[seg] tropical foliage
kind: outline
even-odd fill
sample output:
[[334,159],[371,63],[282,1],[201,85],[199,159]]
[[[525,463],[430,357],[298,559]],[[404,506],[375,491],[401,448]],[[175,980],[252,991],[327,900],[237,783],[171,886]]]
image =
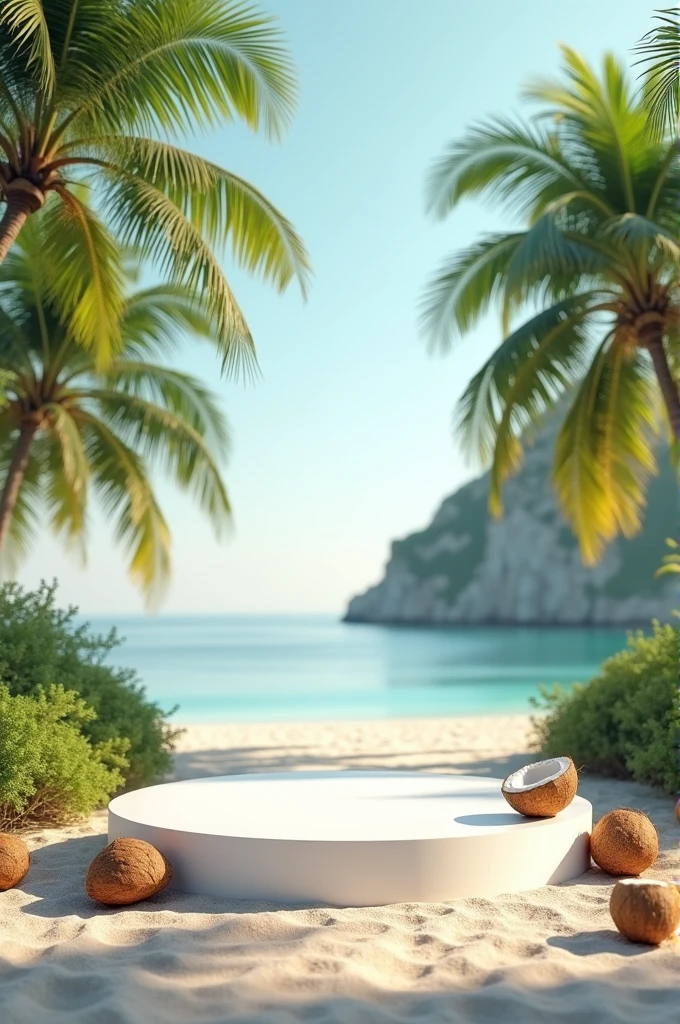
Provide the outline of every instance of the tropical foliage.
[[230,505],[220,471],[229,443],[226,423],[211,393],[193,377],[168,366],[159,358],[173,346],[183,328],[219,347],[219,341],[209,311],[197,303],[187,285],[157,285],[128,295],[121,306],[119,351],[106,370],[99,370],[93,353],[80,346],[48,298],[54,289],[54,265],[44,259],[44,222],[27,223],[18,243],[0,268],[0,362],[6,372],[4,405],[0,410],[0,479],[5,480],[0,501],[0,550],[11,568],[26,554],[45,514],[53,531],[71,546],[85,553],[88,501],[93,492],[129,557],[129,571],[151,601],[160,594],[170,572],[170,534],[148,473],[155,466],[193,496],[219,535],[228,524]]
[[103,744],[120,742],[125,752],[125,764],[118,767],[126,787],[150,785],[172,769],[172,751],[180,731],[169,724],[168,713],[149,699],[135,672],[119,666],[121,641],[114,629],[104,636],[96,633],[79,619],[77,608],[62,608],[57,605],[55,585],[42,584],[36,591],[25,590],[13,582],[0,586],[0,680],[13,696],[38,697],[56,683],[75,693],[97,714],[79,718],[79,730],[96,750]]
[[680,544],[671,538],[667,538],[666,543],[670,551],[662,560],[662,565],[658,571],[657,575],[662,575],[680,573]]
[[534,83],[526,95],[541,105],[533,120],[496,119],[477,126],[453,144],[433,168],[429,181],[429,209],[443,218],[467,195],[497,200],[522,226],[486,236],[447,260],[430,284],[424,300],[423,323],[433,349],[448,351],[455,336],[468,332],[493,303],[502,311],[503,341],[470,382],[457,409],[456,426],[469,450],[491,461],[491,507],[500,515],[503,483],[521,465],[523,432],[552,408],[563,407],[564,419],[555,452],[554,483],[564,512],[577,533],[585,560],[593,563],[616,533],[632,536],[640,527],[646,484],[655,467],[653,435],[661,420],[680,440],[680,399],[678,391],[680,296],[679,190],[680,166],[675,146],[653,133],[643,96],[633,91],[620,64],[607,55],[600,78],[574,51],[564,48],[564,79]]
[[537,748],[549,756],[568,753],[578,764],[604,774],[632,778],[640,782],[660,786],[673,793],[680,785],[680,766],[676,760],[675,743],[680,723],[676,689],[680,639],[677,628],[655,624],[652,637],[637,633],[629,636],[627,649],[606,660],[597,677],[584,686],[576,685],[570,693],[558,687],[543,691],[542,707],[548,713],[534,720]]
[[667,131],[677,136],[680,119],[680,10],[676,7],[659,11],[654,16],[655,26],[643,38],[636,49],[639,56],[638,65],[643,66],[646,83],[646,103],[654,129],[659,135]]
[[[286,127],[297,93],[293,66],[276,24],[255,9],[235,0],[2,0],[0,18],[0,198],[5,204],[0,226],[0,261],[5,258],[26,220],[49,200],[62,224],[43,257],[60,265],[70,297],[74,337],[105,363],[119,343],[121,302],[111,250],[95,208],[122,245],[136,245],[141,259],[153,261],[166,279],[205,299],[227,371],[254,365],[253,338],[217,259],[227,242],[237,263],[283,289],[296,276],[304,289],[309,265],[304,247],[288,220],[251,184],[221,167],[175,145],[175,140],[236,119],[275,137]],[[72,248],[80,252],[83,266],[71,265]]]
[[34,697],[12,696],[7,688],[0,684],[0,829],[17,829],[40,824],[59,824],[87,814],[107,800],[123,781],[120,771],[126,764],[124,743],[111,741],[92,746],[80,731],[79,725],[93,718],[95,713],[74,693],[56,685]]

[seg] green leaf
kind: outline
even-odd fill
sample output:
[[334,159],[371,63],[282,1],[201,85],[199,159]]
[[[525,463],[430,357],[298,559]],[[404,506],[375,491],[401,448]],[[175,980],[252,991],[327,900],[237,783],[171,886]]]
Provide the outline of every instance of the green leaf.
[[680,573],[680,544],[672,538],[666,538],[666,546],[670,549],[671,553],[663,557],[662,561],[662,565],[657,571],[655,575],[659,577],[663,575]]
[[176,283],[159,285],[136,291],[126,299],[122,314],[121,331],[124,341],[124,353],[127,358],[153,358],[166,355],[182,342],[184,333],[190,334],[192,338],[204,340],[219,348],[215,327],[200,300],[189,287]]
[[518,306],[541,293],[552,278],[552,290],[557,292],[556,282],[566,282],[566,288],[573,287],[574,278],[591,279],[598,277],[606,280],[609,272],[618,268],[618,258],[616,252],[602,252],[600,248],[596,248],[587,236],[568,235],[560,229],[555,214],[548,210],[537,219],[522,237],[507,266],[504,281],[504,297],[506,306]]
[[664,134],[667,130],[676,134],[680,112],[680,76],[678,72],[680,65],[680,12],[675,8],[657,12],[654,16],[657,25],[647,33],[636,47],[636,52],[641,55],[637,63],[645,66],[644,76],[646,80],[646,97],[653,129],[658,134]]
[[172,0],[151,4],[143,0],[130,0],[110,22],[111,38],[102,45],[101,37],[78,39],[83,49],[77,80],[71,83],[71,93],[77,93],[79,102],[71,118],[71,131],[88,135],[95,126],[100,132],[136,129],[157,133],[178,132],[183,134],[241,118],[253,129],[261,128],[276,138],[286,126],[297,98],[294,68],[280,32],[272,19],[241,3],[222,0]]
[[585,189],[592,185],[570,166],[560,151],[556,137],[542,130],[540,126],[524,125],[497,117],[493,121],[471,128],[463,140],[451,144],[444,156],[437,161],[430,172],[427,185],[428,207],[436,216],[444,217],[465,197],[487,195],[493,200],[511,204],[519,214],[527,214],[534,209],[537,193],[558,187],[560,192]]
[[50,428],[59,444],[59,456],[60,468],[65,480],[74,493],[86,491],[89,478],[89,468],[81,434],[77,424],[67,408],[57,402],[47,402],[42,407],[43,411],[49,418]]
[[170,532],[154,495],[143,463],[137,454],[100,420],[81,409],[76,414],[82,431],[91,472],[92,486],[98,496],[107,519],[114,525],[116,538],[129,553],[129,573],[144,591],[150,606],[155,605],[161,597],[169,581],[170,569]]
[[583,147],[582,165],[589,166],[590,180],[599,181],[601,190],[605,193],[612,212],[634,212],[643,208],[635,183],[636,174],[646,165],[651,141],[648,134],[648,116],[631,89],[622,68],[611,54],[605,55],[602,74],[599,78],[583,58],[569,47],[562,46],[563,64],[567,79],[566,88],[561,82],[539,81],[525,91],[525,95],[546,105],[545,117],[560,118],[560,130],[565,148]]
[[499,299],[511,259],[524,237],[523,233],[490,235],[454,256],[442,266],[429,285],[421,303],[421,329],[429,337],[431,350],[449,351],[456,332],[463,333],[472,327],[495,300]]
[[95,353],[98,366],[104,367],[121,346],[120,321],[122,312],[124,283],[119,248],[101,220],[76,196],[70,193],[66,202],[50,202],[40,214],[40,231],[31,233],[36,224],[30,221],[22,233],[20,244],[30,258],[33,267],[39,259],[46,291],[62,324],[79,344]]
[[[157,464],[165,476],[170,476],[180,488],[192,494],[202,512],[206,515],[219,539],[231,520],[231,509],[217,461],[213,456],[207,442],[191,420],[200,425],[206,418],[210,418],[211,433],[223,432],[224,425],[220,417],[214,416],[199,388],[192,389],[190,378],[185,377],[181,387],[170,388],[167,381],[158,383],[165,404],[158,404],[140,395],[124,390],[93,389],[89,397],[98,407],[102,422],[107,422],[116,435],[151,464]],[[134,368],[127,375],[128,387],[134,380]],[[223,459],[227,454],[226,446],[219,452]],[[172,410],[174,399],[180,411]]]
[[65,470],[62,445],[57,435],[42,437],[45,448],[44,468],[40,501],[54,534],[64,542],[69,553],[73,554],[83,568],[87,563],[87,510],[89,495],[90,466],[83,446],[83,456],[86,462],[85,486],[78,478],[71,478]]
[[536,315],[511,332],[473,378],[461,398],[455,419],[455,429],[467,450],[485,461],[492,459],[491,507],[495,515],[501,512],[501,490],[505,479],[520,468],[522,455],[521,437],[526,428],[538,422],[545,412],[554,407],[569,386],[582,375],[587,365],[589,348],[585,325],[591,314],[591,293],[585,293],[566,298]]
[[164,407],[199,435],[208,450],[217,452],[224,460],[230,451],[230,436],[225,419],[212,392],[193,376],[170,367],[132,359],[128,357],[113,364],[106,378],[110,389],[152,401]]
[[176,206],[210,246],[221,247],[228,239],[237,263],[251,273],[259,274],[282,290],[296,277],[305,295],[309,273],[309,261],[303,244],[290,223],[261,193],[245,180],[202,158],[164,142],[146,138],[130,137],[101,145],[102,159],[106,161],[111,176],[115,178],[117,165],[121,168],[123,179],[143,180],[163,193]]
[[577,535],[586,564],[595,564],[607,544],[620,532],[630,538],[641,528],[647,480],[657,470],[652,444],[659,424],[658,399],[648,360],[644,354],[631,355],[621,344],[606,340],[577,391],[558,437],[554,473],[554,482],[562,509]]
[[224,372],[233,374],[252,373],[257,365],[253,338],[215,254],[196,228],[170,198],[141,178],[129,176],[112,187],[117,202],[116,227],[124,245],[137,247],[143,259],[149,259],[158,266],[162,274],[187,289],[196,297],[203,295],[206,310],[216,326]]
[[[9,535],[4,548],[0,553],[0,575],[5,579],[14,576],[20,564],[24,561],[38,537],[41,518],[42,505],[41,498],[44,457],[44,446],[39,438],[34,443],[25,472],[23,482],[12,517]],[[5,480],[13,454],[16,441],[16,421],[12,407],[0,411],[0,479]]]
[[17,59],[25,59],[28,67],[34,67],[37,72],[40,89],[48,98],[52,92],[55,82],[55,67],[48,25],[42,0],[4,0],[0,10],[0,27],[4,26],[17,49]]
[[603,223],[601,227],[602,233],[609,236],[629,251],[638,255],[638,260],[644,271],[650,260],[660,257],[663,266],[680,263],[680,245],[674,232],[640,214],[626,213]]

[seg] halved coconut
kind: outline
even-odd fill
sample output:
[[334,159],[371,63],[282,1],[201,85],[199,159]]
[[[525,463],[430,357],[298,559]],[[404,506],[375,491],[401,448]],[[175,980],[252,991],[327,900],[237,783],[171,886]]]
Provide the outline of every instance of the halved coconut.
[[673,884],[662,881],[646,879],[631,878],[618,881],[612,892],[610,902],[610,911],[614,922],[619,931],[631,941],[658,945],[675,933],[680,925],[680,894]]
[[553,817],[570,804],[576,793],[578,782],[577,772],[570,757],[556,757],[527,765],[507,777],[502,785],[502,794],[511,807],[519,813],[530,817]]

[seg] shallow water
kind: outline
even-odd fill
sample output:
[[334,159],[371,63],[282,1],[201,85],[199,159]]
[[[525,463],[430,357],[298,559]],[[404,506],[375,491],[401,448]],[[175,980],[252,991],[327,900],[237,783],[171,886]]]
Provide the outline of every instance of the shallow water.
[[622,648],[626,634],[617,630],[477,628],[473,629],[405,628],[345,624],[330,616],[252,616],[92,619],[93,628],[102,631],[115,624],[126,643],[111,658],[115,663],[136,668],[151,697],[166,707],[179,704],[176,721],[197,722],[393,717],[526,712],[540,684],[560,683],[566,686],[593,676],[604,658]]

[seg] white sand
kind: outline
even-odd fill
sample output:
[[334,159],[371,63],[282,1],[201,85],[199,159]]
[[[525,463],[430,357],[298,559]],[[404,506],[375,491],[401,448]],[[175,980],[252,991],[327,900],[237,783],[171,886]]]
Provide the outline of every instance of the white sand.
[[[280,910],[271,905],[231,902],[167,892],[135,908],[103,910],[89,901],[82,886],[88,863],[104,844],[105,814],[82,827],[45,831],[29,838],[34,852],[30,872],[20,889],[0,894],[0,1024],[154,1024],[200,1022],[351,1024],[469,1022],[606,1024],[680,1021],[680,938],[655,949],[627,943],[613,929],[607,907],[613,880],[595,869],[575,883],[500,898],[347,910],[308,908]],[[190,727],[177,755],[177,778],[232,772],[317,767],[414,767],[501,777],[527,761],[527,719],[518,716],[329,724]],[[679,829],[673,820],[671,799],[634,784],[585,777],[579,791],[594,802],[596,817],[615,806],[636,805],[650,814],[659,829],[663,853],[649,876],[665,878],[680,870]]]

